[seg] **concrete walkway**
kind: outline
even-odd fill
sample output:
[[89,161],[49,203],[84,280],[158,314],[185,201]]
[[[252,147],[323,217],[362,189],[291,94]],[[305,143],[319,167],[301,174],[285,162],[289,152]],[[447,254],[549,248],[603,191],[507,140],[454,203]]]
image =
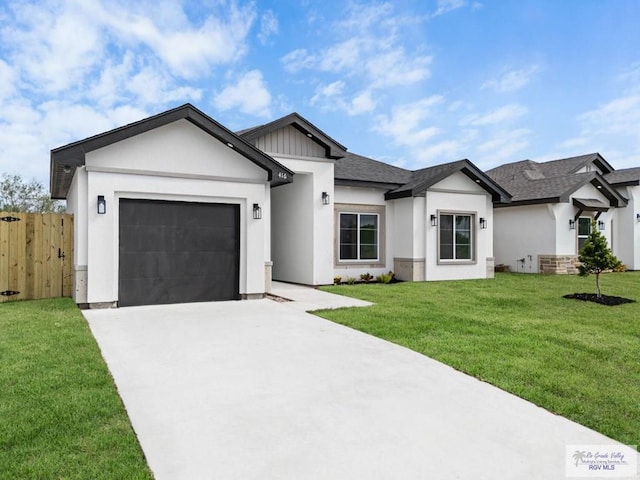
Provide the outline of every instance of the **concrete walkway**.
[[198,479],[476,479],[565,479],[565,445],[570,444],[612,444],[612,440],[414,352],[305,313],[296,302],[282,303],[266,300],[189,304],[84,311],[114,378],[150,466],[157,480]]

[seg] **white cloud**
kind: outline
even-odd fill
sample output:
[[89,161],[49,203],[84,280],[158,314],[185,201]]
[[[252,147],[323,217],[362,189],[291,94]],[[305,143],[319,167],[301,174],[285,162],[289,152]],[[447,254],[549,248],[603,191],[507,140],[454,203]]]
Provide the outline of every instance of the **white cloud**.
[[[438,0],[437,5],[437,9],[432,15],[432,17],[435,17],[463,7],[467,4],[465,0]],[[476,6],[474,3],[474,9]]]
[[270,10],[268,10],[261,16],[260,23],[260,31],[258,34],[258,38],[262,44],[265,44],[270,36],[274,34],[278,33],[279,28],[279,24],[277,16]]
[[528,110],[525,106],[517,104],[509,104],[489,112],[483,115],[475,114],[470,115],[462,119],[460,123],[461,125],[484,126],[509,122],[526,114]]
[[353,92],[368,91],[371,99],[376,90],[416,85],[430,77],[432,57],[424,53],[425,47],[421,45],[413,45],[411,51],[408,50],[402,28],[407,25],[414,25],[420,21],[408,15],[395,13],[393,3],[373,3],[369,4],[349,3],[344,18],[331,25],[331,31],[336,33],[325,37],[325,44],[311,52],[303,48],[294,49],[279,59],[287,73],[296,74],[305,70],[311,73],[302,81],[315,82],[314,72],[319,77],[335,76],[331,80],[344,82],[344,92],[349,92],[354,99],[343,103],[345,110],[355,109],[357,111],[366,106],[366,112],[375,107],[372,102],[361,103],[364,98]]
[[588,151],[599,151],[612,163],[618,168],[637,167],[640,156],[640,94],[631,93],[614,99],[596,108],[579,115],[576,119],[579,129],[579,133],[564,141],[560,142],[558,146],[563,153],[568,152],[572,154]]
[[18,81],[18,75],[14,68],[8,64],[0,58],[0,102],[14,95],[17,91],[16,85]]
[[376,107],[376,101],[372,97],[371,91],[365,91],[360,93],[353,98],[351,102],[351,106],[348,113],[351,115],[356,115],[373,111]]
[[271,95],[266,86],[261,72],[257,70],[251,70],[226,87],[214,97],[213,101],[215,106],[220,110],[228,110],[234,108],[238,109],[244,113],[258,116],[267,117],[271,115],[270,109],[271,99]]
[[434,126],[424,126],[422,122],[431,116],[432,107],[441,104],[444,100],[442,96],[435,95],[410,104],[407,104],[394,107],[390,115],[380,115],[376,117],[374,124],[374,131],[392,138],[394,142],[401,145],[414,146],[421,144],[440,133],[440,129]]
[[369,76],[372,81],[371,88],[381,88],[395,86],[411,85],[417,83],[430,77],[431,73],[428,67],[432,61],[432,57],[428,56],[416,56],[411,58],[405,53],[403,48],[397,48],[379,55],[370,57],[366,65]]
[[504,72],[497,78],[489,80],[483,83],[481,87],[483,89],[491,89],[499,93],[516,91],[527,85],[535,75],[542,71],[542,67],[538,65],[533,65],[528,68],[516,70],[508,70]]
[[289,73],[296,73],[306,68],[312,68],[316,62],[316,58],[312,55],[310,55],[306,49],[296,49],[283,56],[280,60],[283,65],[285,70]]
[[166,63],[173,75],[189,79],[207,74],[209,69],[216,65],[232,63],[245,53],[247,36],[256,16],[255,7],[252,3],[239,8],[234,2],[224,9],[225,15],[210,14],[197,26],[189,24],[179,29],[165,30],[147,15],[155,10],[127,11],[101,9],[106,24],[118,34],[135,45],[142,44],[152,49],[155,55]]
[[478,166],[482,165],[482,168],[494,166],[499,164],[516,160],[515,155],[526,149],[530,144],[529,138],[532,132],[527,129],[516,129],[512,130],[501,131],[495,134],[488,140],[476,146],[478,154]]
[[311,104],[313,105],[317,104],[322,101],[336,102],[336,98],[340,98],[343,92],[345,85],[344,81],[336,81],[332,83],[324,86],[317,87],[315,95],[311,99]]
[[84,77],[103,56],[104,50],[100,28],[95,19],[87,17],[72,4],[55,4],[45,2],[37,6],[26,3],[12,3],[13,15],[11,22],[0,30],[0,38],[5,45],[12,47],[11,62],[23,72],[25,80],[38,85],[39,89],[48,92],[58,92],[72,88],[81,89]]

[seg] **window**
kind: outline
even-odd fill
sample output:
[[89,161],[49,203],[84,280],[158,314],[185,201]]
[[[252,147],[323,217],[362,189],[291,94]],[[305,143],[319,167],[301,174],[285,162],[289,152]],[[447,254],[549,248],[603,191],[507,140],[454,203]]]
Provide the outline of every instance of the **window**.
[[471,261],[474,259],[473,250],[473,233],[472,228],[474,216],[469,214],[447,214],[439,215],[439,259],[444,261],[451,260],[462,260]]
[[578,252],[582,249],[588,237],[591,232],[591,223],[592,219],[589,217],[579,217],[578,222],[577,236],[578,240]]
[[379,256],[378,228],[379,222],[379,215],[371,213],[340,213],[340,225],[339,242],[340,260],[378,260]]

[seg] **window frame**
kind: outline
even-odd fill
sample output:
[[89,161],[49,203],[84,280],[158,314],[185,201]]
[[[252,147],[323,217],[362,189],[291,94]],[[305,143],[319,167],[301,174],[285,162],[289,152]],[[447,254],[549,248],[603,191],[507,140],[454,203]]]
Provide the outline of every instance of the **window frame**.
[[[337,268],[356,266],[364,268],[374,268],[385,267],[386,244],[385,205],[353,204],[348,204],[336,203],[334,206],[334,266]],[[340,258],[341,250],[340,234],[341,230],[340,226],[341,214],[354,214],[358,215],[358,222],[361,215],[377,215],[377,259],[361,259],[357,260]],[[360,233],[358,230],[358,258],[360,255],[360,248],[359,237]]]
[[[380,214],[373,212],[358,212],[340,211],[339,213],[338,226],[339,224],[338,241],[339,248],[338,255],[339,262],[376,263],[380,261]],[[357,258],[342,258],[341,255],[342,250],[341,247],[343,245],[341,236],[342,230],[342,224],[341,219],[342,215],[356,215],[356,226],[357,238],[355,243],[356,247]],[[375,243],[376,254],[375,258],[361,258],[361,250],[363,245],[361,239],[362,230],[361,217],[366,215],[367,216],[376,216]]]
[[[466,265],[477,264],[477,234],[478,226],[475,224],[478,217],[477,211],[461,211],[437,210],[437,217],[438,222],[437,231],[437,264],[442,265],[449,265],[453,264],[457,265],[468,264]],[[448,215],[453,216],[452,240],[453,256],[455,257],[456,250],[455,235],[455,220],[457,216],[465,216],[470,218],[470,258],[460,259],[455,258],[449,259],[443,259],[441,249],[441,224],[443,215]]]
[[[580,216],[577,221],[575,230],[576,234],[576,252],[579,253],[581,249],[585,245],[580,246],[580,240],[583,239],[586,241],[591,233],[591,222],[593,221],[593,217],[589,216]],[[582,219],[588,220],[589,224],[589,233],[582,235],[580,233],[580,220],[584,220]]]

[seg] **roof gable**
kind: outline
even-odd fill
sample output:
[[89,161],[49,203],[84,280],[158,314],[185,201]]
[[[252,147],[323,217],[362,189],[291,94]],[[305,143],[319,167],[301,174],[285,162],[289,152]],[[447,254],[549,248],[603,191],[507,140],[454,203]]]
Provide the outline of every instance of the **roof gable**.
[[603,195],[607,198],[612,206],[623,206],[628,202],[596,171],[577,173],[573,173],[592,161],[587,159],[599,154],[591,154],[580,157],[549,162],[539,163],[528,160],[503,165],[488,171],[487,175],[507,189],[513,195],[511,205],[519,205],[569,202],[572,194],[581,187],[590,183],[600,190]]
[[466,159],[458,161],[425,168],[412,172],[410,180],[405,184],[385,194],[385,199],[389,200],[414,196],[423,196],[430,187],[440,182],[446,178],[457,172],[463,173],[491,195],[493,203],[506,203],[510,202],[511,195],[497,183],[476,167],[473,163]]
[[259,126],[239,131],[237,134],[247,141],[252,143],[256,142],[259,138],[289,126],[293,127],[324,149],[326,157],[334,159],[341,158],[346,154],[347,148],[342,145],[297,113],[294,112],[290,114],[266,124]]
[[192,105],[186,104],[179,107],[139,121],[51,150],[50,177],[50,187],[52,199],[65,199],[69,189],[75,168],[85,164],[85,154],[123,140],[182,119],[185,119],[234,150],[266,171],[272,186],[292,182],[293,172],[282,165],[275,160],[217,122]]

